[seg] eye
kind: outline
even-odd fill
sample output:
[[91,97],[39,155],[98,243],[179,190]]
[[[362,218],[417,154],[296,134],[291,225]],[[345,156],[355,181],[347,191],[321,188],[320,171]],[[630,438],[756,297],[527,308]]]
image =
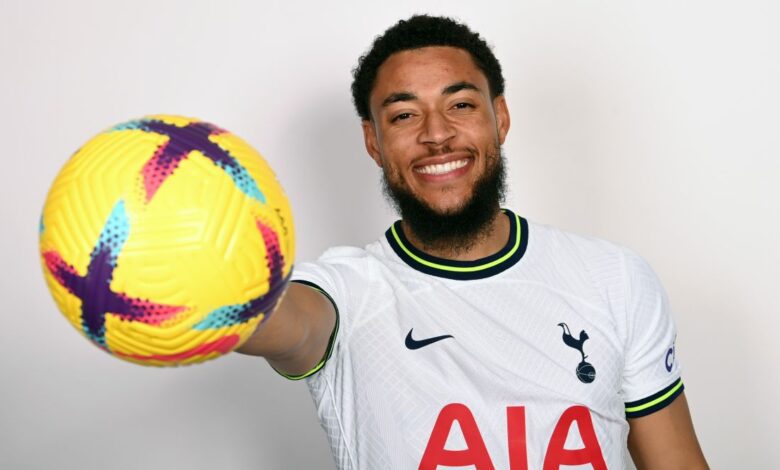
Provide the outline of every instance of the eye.
[[463,110],[461,109],[466,109],[473,108],[475,107],[471,104],[466,102],[459,102],[454,105],[453,108]]
[[411,113],[405,112],[406,113],[401,113],[395,116],[391,119],[391,123],[394,123],[400,120],[404,120],[409,119],[412,115]]

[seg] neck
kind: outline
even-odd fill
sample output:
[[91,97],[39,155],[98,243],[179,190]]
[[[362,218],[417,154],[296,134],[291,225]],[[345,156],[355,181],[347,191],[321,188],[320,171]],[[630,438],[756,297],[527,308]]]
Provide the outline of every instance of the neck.
[[458,261],[473,261],[493,255],[506,245],[510,231],[510,224],[509,220],[500,209],[497,209],[491,220],[478,232],[467,240],[450,240],[446,239],[424,244],[402,219],[402,226],[405,236],[414,247],[430,255],[440,258]]

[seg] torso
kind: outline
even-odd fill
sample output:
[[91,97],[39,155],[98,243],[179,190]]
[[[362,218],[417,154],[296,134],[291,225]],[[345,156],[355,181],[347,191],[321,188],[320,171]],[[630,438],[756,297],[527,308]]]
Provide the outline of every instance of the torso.
[[[585,248],[553,229],[531,225],[531,239],[525,222],[516,226],[523,242],[486,264],[493,273],[474,268],[480,263],[455,263],[456,270],[435,275],[418,270],[433,269],[441,262],[404,249],[404,240],[392,236],[371,245],[362,254],[348,293],[336,297],[341,313],[340,327],[333,355],[326,366],[308,381],[323,424],[340,468],[364,469],[436,468],[447,463],[454,468],[557,468],[561,463],[591,463],[583,468],[623,468],[628,460],[626,445],[628,426],[621,392],[627,331],[622,286],[608,281],[621,275],[621,255],[604,242],[585,242]],[[601,272],[592,272],[591,254],[599,260]],[[450,335],[427,344],[424,340]],[[362,272],[362,285],[354,285]]]

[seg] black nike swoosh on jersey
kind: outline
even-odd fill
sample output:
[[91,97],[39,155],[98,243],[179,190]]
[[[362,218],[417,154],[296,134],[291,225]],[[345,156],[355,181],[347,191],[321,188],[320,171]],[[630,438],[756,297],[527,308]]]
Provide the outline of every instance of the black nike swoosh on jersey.
[[443,335],[424,339],[420,340],[416,340],[412,338],[412,333],[413,329],[410,330],[405,339],[405,346],[411,350],[415,350],[424,347],[441,340],[454,337],[451,335]]

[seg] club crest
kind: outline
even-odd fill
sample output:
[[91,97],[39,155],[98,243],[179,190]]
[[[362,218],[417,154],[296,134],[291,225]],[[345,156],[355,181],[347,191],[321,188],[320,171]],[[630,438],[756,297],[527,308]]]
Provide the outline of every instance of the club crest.
[[584,383],[590,383],[594,381],[596,376],[596,371],[592,364],[586,361],[587,355],[584,354],[584,342],[590,338],[584,330],[580,330],[579,338],[575,338],[571,333],[567,324],[562,322],[557,325],[562,327],[563,333],[562,339],[566,345],[579,351],[581,355],[581,361],[577,366],[575,372],[576,375],[579,380]]

